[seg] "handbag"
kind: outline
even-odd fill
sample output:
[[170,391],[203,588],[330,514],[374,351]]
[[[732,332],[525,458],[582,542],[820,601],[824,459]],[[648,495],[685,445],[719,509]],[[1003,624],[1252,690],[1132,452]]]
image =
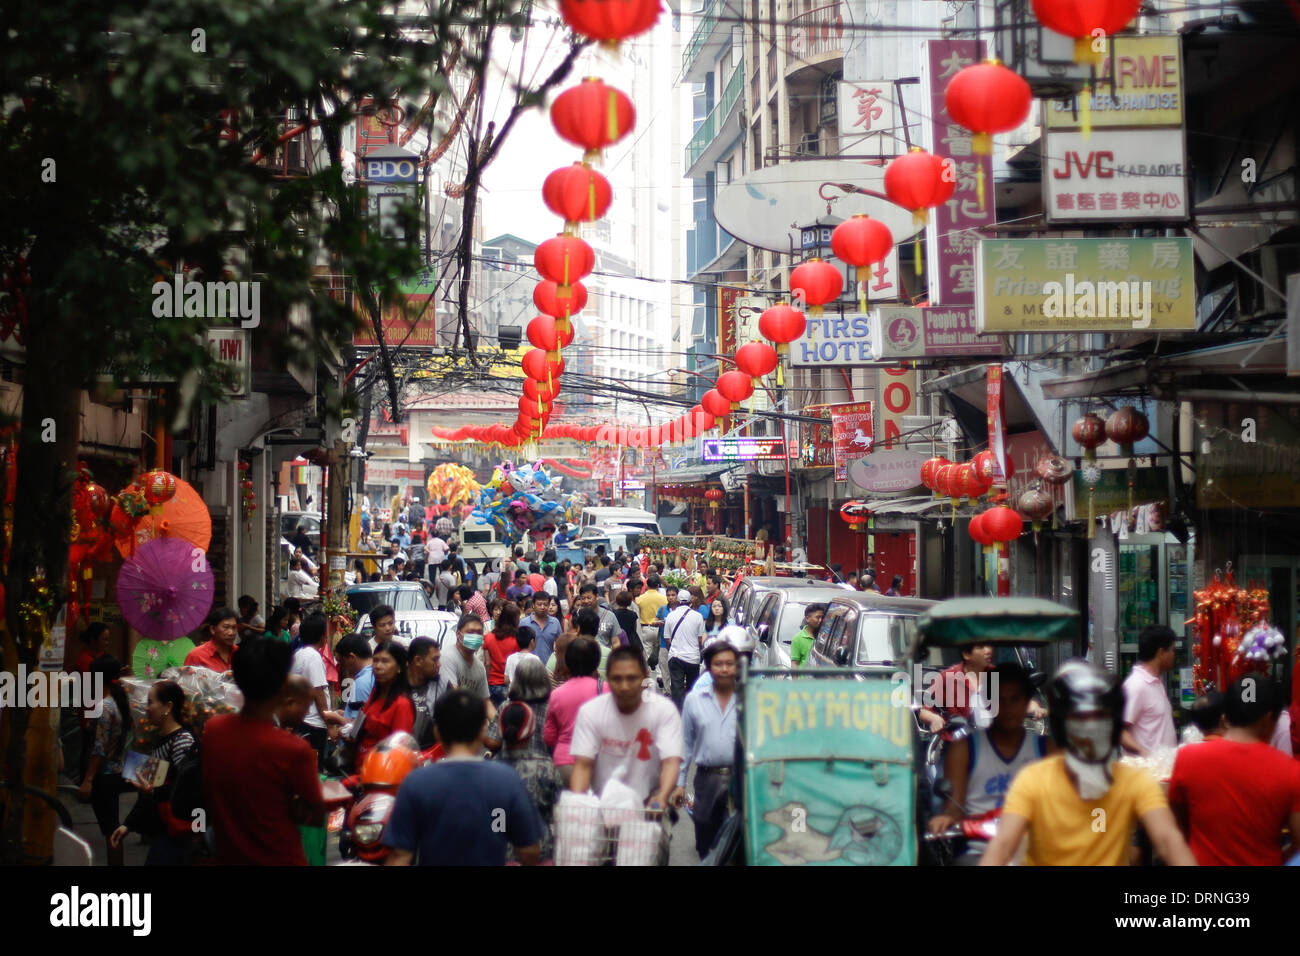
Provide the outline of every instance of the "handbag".
[[345,776],[356,771],[357,753],[362,730],[364,726],[366,715],[364,710],[354,719],[348,734],[342,737],[338,745],[326,761],[328,770],[333,774]]

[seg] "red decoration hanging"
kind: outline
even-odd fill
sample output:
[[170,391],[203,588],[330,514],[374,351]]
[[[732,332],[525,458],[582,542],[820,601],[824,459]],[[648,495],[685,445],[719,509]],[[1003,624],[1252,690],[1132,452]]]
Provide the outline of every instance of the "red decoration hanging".
[[552,124],[562,138],[587,150],[584,159],[591,161],[604,149],[622,139],[635,125],[635,110],[631,101],[626,95],[593,76],[559,94],[551,108]]
[[521,360],[521,366],[526,375],[539,381],[553,384],[554,380],[563,372],[563,360],[556,360],[549,358],[547,352],[541,349],[535,348],[525,354]]
[[529,341],[534,347],[542,349],[548,352],[556,352],[572,343],[575,332],[570,324],[565,332],[559,329],[559,320],[550,316],[539,315],[530,321],[527,327],[527,336]]
[[660,14],[660,0],[559,0],[560,13],[566,24],[577,33],[593,40],[614,44],[647,31],[654,26]]
[[549,209],[564,220],[567,231],[573,231],[580,222],[593,222],[604,217],[612,202],[612,188],[608,180],[586,163],[576,162],[570,166],[555,170],[545,178],[542,189],[543,199]]
[[731,410],[731,402],[715,389],[711,389],[702,396],[700,404],[704,411],[716,418],[720,418],[728,416]]
[[1131,406],[1124,406],[1112,413],[1104,424],[1105,436],[1120,446],[1120,455],[1131,456],[1133,453],[1133,445],[1147,437],[1149,433],[1149,420],[1142,412]]
[[933,491],[937,491],[936,478],[938,468],[944,465],[951,464],[949,460],[941,456],[937,456],[926,460],[922,465],[920,469],[920,475],[922,483],[925,487]]
[[839,298],[843,290],[843,277],[839,270],[829,262],[819,258],[813,258],[792,269],[790,277],[791,294],[809,305],[809,313],[815,318],[822,314],[822,306]]
[[1084,456],[1087,461],[1096,461],[1095,449],[1106,441],[1106,422],[1098,415],[1094,413],[1088,413],[1074,422],[1071,431],[1072,438],[1085,450]]
[[779,363],[779,357],[775,349],[763,342],[749,342],[738,349],[735,356],[737,368],[745,374],[750,376],[752,385],[756,388],[760,383],[761,378],[775,370]]
[[985,511],[976,515],[971,519],[968,530],[971,538],[985,549],[994,543],[984,526]]
[[868,520],[870,516],[870,508],[866,501],[855,499],[847,502],[840,507],[840,517],[849,525],[851,530],[858,533],[865,533]]
[[1051,494],[1040,487],[1036,484],[1023,492],[1016,501],[1017,509],[1022,515],[1030,520],[1034,531],[1038,532],[1041,528],[1043,521],[1053,514],[1055,507]]
[[550,280],[544,280],[535,287],[533,295],[534,304],[540,312],[561,319],[568,318],[582,310],[586,306],[588,295],[585,286],[580,282],[571,282],[566,292],[561,292],[557,283]]
[[927,210],[941,205],[951,199],[956,187],[955,175],[951,170],[951,162],[914,146],[911,151],[892,160],[885,171],[884,184],[886,194],[892,202],[912,212],[916,226],[924,225],[928,219]]
[[539,274],[544,278],[555,282],[561,291],[591,273],[595,264],[594,252],[588,243],[577,237],[560,235],[540,243],[535,252],[534,263]]
[[1021,77],[994,59],[963,68],[950,81],[945,91],[945,105],[953,120],[974,133],[972,148],[978,156],[992,153],[992,134],[1008,132],[1017,128],[1027,119],[1033,100],[1030,85]]
[[802,336],[806,329],[806,318],[802,312],[788,305],[779,305],[766,309],[759,317],[759,333],[776,345],[777,354],[784,354],[788,349],[788,344]]
[[859,309],[866,311],[866,282],[870,277],[870,266],[884,261],[894,246],[893,237],[888,227],[881,221],[862,214],[856,214],[835,227],[831,237],[831,248],[835,256],[847,264],[855,267],[856,280],[859,287]]
[[730,409],[734,411],[740,407],[740,403],[753,395],[754,387],[749,378],[743,371],[730,371],[719,376],[715,386],[717,392],[730,402]]
[[1092,64],[1100,67],[1104,58],[1104,51],[1093,51],[1094,32],[1099,30],[1108,35],[1117,33],[1124,29],[1138,13],[1141,0],[1033,0],[1034,14],[1040,22],[1051,30],[1074,39],[1074,62],[1078,64]]
[[152,506],[160,507],[175,496],[177,488],[177,480],[175,476],[163,470],[154,470],[143,474],[139,480],[146,502]]
[[1005,506],[997,506],[984,513],[982,526],[994,542],[1009,542],[1018,538],[1023,531],[1024,522],[1020,515],[1014,510]]

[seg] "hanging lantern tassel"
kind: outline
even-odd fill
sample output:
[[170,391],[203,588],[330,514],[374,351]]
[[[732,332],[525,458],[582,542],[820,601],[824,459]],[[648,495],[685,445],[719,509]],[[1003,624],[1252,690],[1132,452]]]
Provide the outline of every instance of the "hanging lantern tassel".
[[1095,537],[1095,525],[1094,502],[1094,486],[1090,485],[1088,499],[1088,533],[1087,537],[1091,540]]
[[784,387],[783,364],[779,360],[776,368],[777,384],[778,388]]
[[[976,182],[977,188],[977,196],[980,210],[984,212],[985,206],[985,181],[983,168],[983,164],[977,164]],[[975,139],[978,142],[981,136],[985,137],[987,142],[991,144],[991,138],[986,134],[976,134]],[[988,154],[991,150],[986,148],[982,154]],[[976,147],[975,152],[980,154],[980,150]]]
[[1091,85],[1085,85],[1081,93],[1080,102],[1080,114],[1082,138],[1086,141],[1090,138],[1091,130]]
[[921,243],[919,235],[914,243],[914,274],[920,277],[923,273],[923,264],[921,252]]
[[597,205],[595,175],[589,175],[588,192],[589,213],[588,218],[593,221],[597,219]]
[[860,312],[866,312],[867,284],[871,276],[870,266],[856,266],[856,277],[859,290],[859,308]]
[[1136,460],[1131,458],[1128,463],[1127,471],[1128,487],[1128,507],[1130,516],[1134,507],[1135,501],[1136,465]]
[[616,142],[620,137],[621,133],[618,122],[618,91],[612,88],[609,90],[608,105],[608,138],[610,142]]

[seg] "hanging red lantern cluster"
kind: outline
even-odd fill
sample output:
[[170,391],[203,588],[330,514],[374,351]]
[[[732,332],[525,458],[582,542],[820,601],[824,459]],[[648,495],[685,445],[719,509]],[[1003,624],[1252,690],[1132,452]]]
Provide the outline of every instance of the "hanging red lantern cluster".
[[587,78],[581,83],[562,92],[553,103],[551,109],[552,125],[563,139],[584,149],[584,161],[592,161],[600,156],[603,150],[624,138],[634,128],[636,115],[632,102],[625,94],[597,78]]
[[257,509],[257,505],[253,482],[249,477],[250,465],[249,461],[239,461],[238,468],[241,478],[240,482],[243,517],[246,523],[251,523]]
[[1006,543],[1017,539],[1023,531],[1024,522],[1021,516],[1012,508],[1004,506],[995,506],[984,513],[982,527],[992,541]]
[[542,189],[543,198],[549,209],[564,220],[566,234],[575,236],[579,224],[583,222],[593,222],[603,217],[612,203],[612,188],[608,180],[587,163],[577,162],[568,167],[556,170],[549,174],[544,181]]
[[774,348],[762,342],[749,342],[738,349],[735,356],[737,369],[751,378],[751,384],[756,388],[762,378],[775,370],[779,364],[779,356]]

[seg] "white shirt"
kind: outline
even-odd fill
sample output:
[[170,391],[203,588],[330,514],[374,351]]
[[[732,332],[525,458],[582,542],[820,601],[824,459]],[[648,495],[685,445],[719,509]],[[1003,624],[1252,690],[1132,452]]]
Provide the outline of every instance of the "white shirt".
[[697,610],[688,604],[679,604],[677,609],[673,611],[667,616],[663,633],[665,639],[669,641],[669,660],[677,659],[686,664],[698,664],[701,659],[701,641],[705,634],[704,620]]
[[443,563],[446,559],[449,550],[447,542],[441,538],[435,537],[429,540],[426,544],[426,548],[429,563],[436,565]]
[[544,591],[553,597],[556,597],[558,593],[556,583],[553,577],[546,577],[544,581]]
[[[305,676],[314,689],[326,689],[328,684],[324,662],[319,652],[311,647],[301,647],[293,654],[290,674]],[[308,726],[324,730],[325,724],[313,699],[304,723]]]
[[514,675],[519,663],[524,657],[532,655],[531,651],[528,652],[518,651],[509,655],[506,660],[504,667],[504,671],[507,689],[513,684]]
[[318,592],[318,587],[314,579],[307,572],[300,570],[290,570],[287,583],[287,596],[292,597],[316,597]]
[[657,695],[651,700],[643,700],[636,711],[627,715],[620,712],[612,694],[603,694],[583,704],[578,713],[570,749],[573,756],[594,759],[592,788],[598,795],[619,766],[625,768],[623,780],[639,794],[648,797],[658,789],[662,760],[683,757],[683,735],[681,718],[670,698]]

